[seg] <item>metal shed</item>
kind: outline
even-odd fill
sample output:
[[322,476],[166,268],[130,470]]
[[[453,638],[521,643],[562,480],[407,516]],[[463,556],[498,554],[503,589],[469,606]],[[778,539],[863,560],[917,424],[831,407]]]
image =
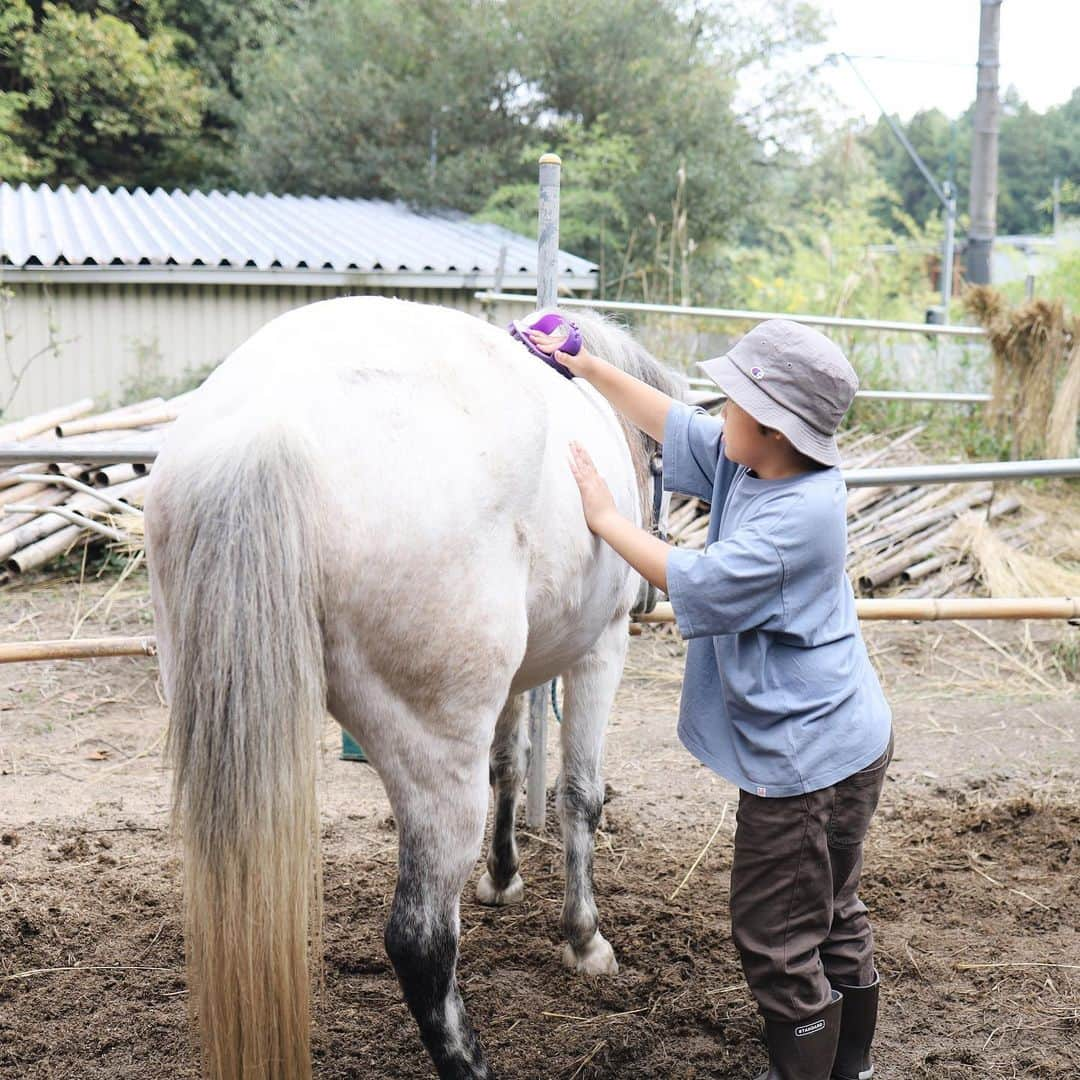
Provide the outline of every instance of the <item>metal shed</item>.
[[[482,313],[472,294],[478,289],[536,290],[537,241],[491,224],[472,222],[464,214],[426,213],[383,201],[210,192],[14,186],[0,183],[0,408],[9,419],[38,412],[77,398],[92,397],[101,405],[115,402],[138,385],[177,380],[215,364],[267,320],[290,308],[340,295],[381,294]],[[596,289],[596,265],[560,251],[559,288],[578,295]]]

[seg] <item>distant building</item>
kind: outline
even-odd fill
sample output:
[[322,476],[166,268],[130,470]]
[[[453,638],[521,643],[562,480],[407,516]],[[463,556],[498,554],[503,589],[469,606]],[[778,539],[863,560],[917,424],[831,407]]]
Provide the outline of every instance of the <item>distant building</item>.
[[1080,247],[1080,221],[1070,221],[1061,226],[1055,234],[1017,235],[999,235],[995,239],[992,257],[993,284],[1004,284],[1017,281],[1025,281],[1029,276],[1037,280],[1049,271],[1054,261],[1060,253],[1071,248]]
[[[535,291],[537,242],[494,225],[472,222],[463,214],[417,212],[399,204],[368,200],[202,192],[13,187],[0,183],[0,347],[0,406],[12,398],[5,417],[16,418],[89,396],[101,405],[114,403],[135,380],[171,379],[219,361],[260,326],[284,310],[340,295],[381,294],[483,313],[473,293],[496,286],[514,291]],[[560,252],[560,288],[575,293],[595,290],[598,268],[588,261]]]

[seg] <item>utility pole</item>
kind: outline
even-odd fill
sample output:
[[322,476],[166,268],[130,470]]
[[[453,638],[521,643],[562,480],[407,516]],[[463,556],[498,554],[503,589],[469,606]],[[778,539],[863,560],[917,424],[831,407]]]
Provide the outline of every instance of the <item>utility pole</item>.
[[967,257],[967,277],[973,284],[986,284],[991,281],[991,256],[996,227],[998,140],[1000,109],[998,80],[1001,0],[981,0],[977,89],[973,132],[970,201],[970,224]]

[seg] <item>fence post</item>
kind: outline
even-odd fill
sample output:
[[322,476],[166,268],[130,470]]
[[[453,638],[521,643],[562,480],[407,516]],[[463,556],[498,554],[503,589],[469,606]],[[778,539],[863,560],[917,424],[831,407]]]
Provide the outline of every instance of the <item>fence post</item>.
[[[554,307],[557,297],[561,164],[561,159],[553,153],[545,153],[539,161],[538,259],[537,264],[537,308]],[[547,703],[551,683],[534,688],[529,694],[529,728],[530,750],[526,789],[526,824],[532,830],[543,828],[546,814],[546,726]]]

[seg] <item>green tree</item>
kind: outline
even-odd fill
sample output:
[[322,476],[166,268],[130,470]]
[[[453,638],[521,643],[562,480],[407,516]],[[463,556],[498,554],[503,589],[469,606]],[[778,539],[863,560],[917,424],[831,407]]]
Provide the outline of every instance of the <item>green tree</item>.
[[[640,166],[629,136],[608,134],[601,116],[590,129],[579,123],[565,126],[558,144],[566,162],[561,179],[560,206],[560,246],[600,263],[601,286],[617,278],[621,271],[624,238],[628,235],[628,214],[618,195]],[[535,177],[539,156],[550,149],[549,143],[538,142],[526,147],[521,156],[521,164],[531,178],[502,186],[488,200],[478,219],[493,222],[521,234],[530,235],[536,230],[539,192]]]
[[510,58],[515,41],[502,4],[481,0],[400,5],[389,0],[324,0],[299,14],[294,31],[285,41],[244,58],[236,73],[244,108],[238,120],[236,172],[239,183],[251,189],[403,199],[423,205],[476,209],[488,191],[511,176],[526,135],[516,98],[521,88]]
[[177,34],[149,19],[149,36],[143,38],[135,26],[110,13],[78,11],[68,5],[44,3],[35,8],[25,0],[9,0],[0,23],[0,150],[4,157],[6,180],[46,180],[52,183],[121,185],[175,183],[192,179],[206,93],[196,73],[176,62]]
[[[930,271],[939,251],[942,232],[940,220],[933,219],[925,228],[904,212],[898,197],[878,174],[872,156],[852,137],[843,133],[823,146],[817,158],[797,173],[798,192],[790,193],[791,214],[756,245],[709,249],[702,255],[712,266],[711,292],[724,296],[730,306],[793,312],[806,311],[857,317],[921,319],[927,305],[934,297]],[[879,216],[882,205],[892,208],[887,225]]]
[[430,0],[406,7],[379,0],[326,0],[299,15],[292,35],[242,62],[237,80],[243,103],[237,138],[239,183],[256,189],[397,198],[423,205],[444,205],[527,222],[534,200],[536,150],[563,151],[568,176],[587,177],[593,194],[580,189],[565,203],[563,235],[582,237],[586,253],[601,259],[626,250],[636,230],[639,242],[651,223],[666,220],[679,187],[688,236],[733,235],[769,193],[769,182],[758,164],[768,156],[761,132],[794,107],[794,83],[749,114],[740,116],[733,104],[738,73],[816,38],[820,30],[811,6],[791,0],[769,0],[770,19],[746,20],[735,3],[684,3],[673,0],[615,0],[603,5],[557,0]]
[[[902,130],[939,185],[951,177],[957,189],[959,209],[966,209],[969,180],[971,148],[969,119],[951,120],[938,109],[916,113]],[[942,211],[942,204],[885,119],[880,117],[875,125],[863,134],[861,141],[871,152],[878,171],[890,189],[896,193],[905,212],[916,221],[925,221]],[[886,200],[878,205],[878,216],[887,224],[894,210]]]
[[[515,59],[527,90],[527,115],[536,140],[529,147],[553,149],[564,157],[569,192],[580,178],[605,190],[611,202],[601,215],[573,196],[563,207],[564,236],[584,235],[582,253],[605,265],[604,281],[620,290],[630,279],[639,294],[688,296],[688,259],[706,241],[734,237],[769,217],[773,186],[771,171],[785,122],[803,110],[797,96],[801,80],[790,78],[763,94],[756,108],[740,114],[734,102],[738,75],[754,65],[766,67],[777,57],[820,36],[820,25],[806,4],[774,3],[759,7],[753,19],[744,18],[735,4],[679,4],[658,0],[617,0],[605,5],[568,5],[557,0],[511,0],[506,10],[524,46]],[[535,155],[527,152],[513,189],[494,192],[486,212],[519,199],[519,216],[526,221],[535,203]],[[592,161],[576,161],[590,146],[599,154],[613,139],[632,152],[631,166],[593,177]]]
[[[999,140],[997,228],[1003,234],[1048,232],[1052,222],[1046,208],[1055,178],[1080,182],[1080,90],[1075,91],[1069,101],[1040,113],[1028,106],[1011,87],[1003,96]],[[971,133],[974,111],[970,109],[953,122],[937,109],[915,114],[904,127],[905,134],[938,181],[946,179],[954,162],[960,211],[967,209],[970,181]],[[923,222],[940,209],[940,203],[883,118],[861,135],[863,144],[869,148],[885,181],[898,193],[906,213]],[[884,221],[892,212],[884,203],[877,210]]]
[[243,107],[239,95],[239,70],[252,56],[288,37],[305,6],[304,0],[160,0],[162,20],[178,32],[178,58],[185,64],[197,69],[207,89],[206,108],[199,142],[195,148],[200,161],[193,167],[199,172],[200,186],[235,186],[233,159],[237,124],[241,122]]

